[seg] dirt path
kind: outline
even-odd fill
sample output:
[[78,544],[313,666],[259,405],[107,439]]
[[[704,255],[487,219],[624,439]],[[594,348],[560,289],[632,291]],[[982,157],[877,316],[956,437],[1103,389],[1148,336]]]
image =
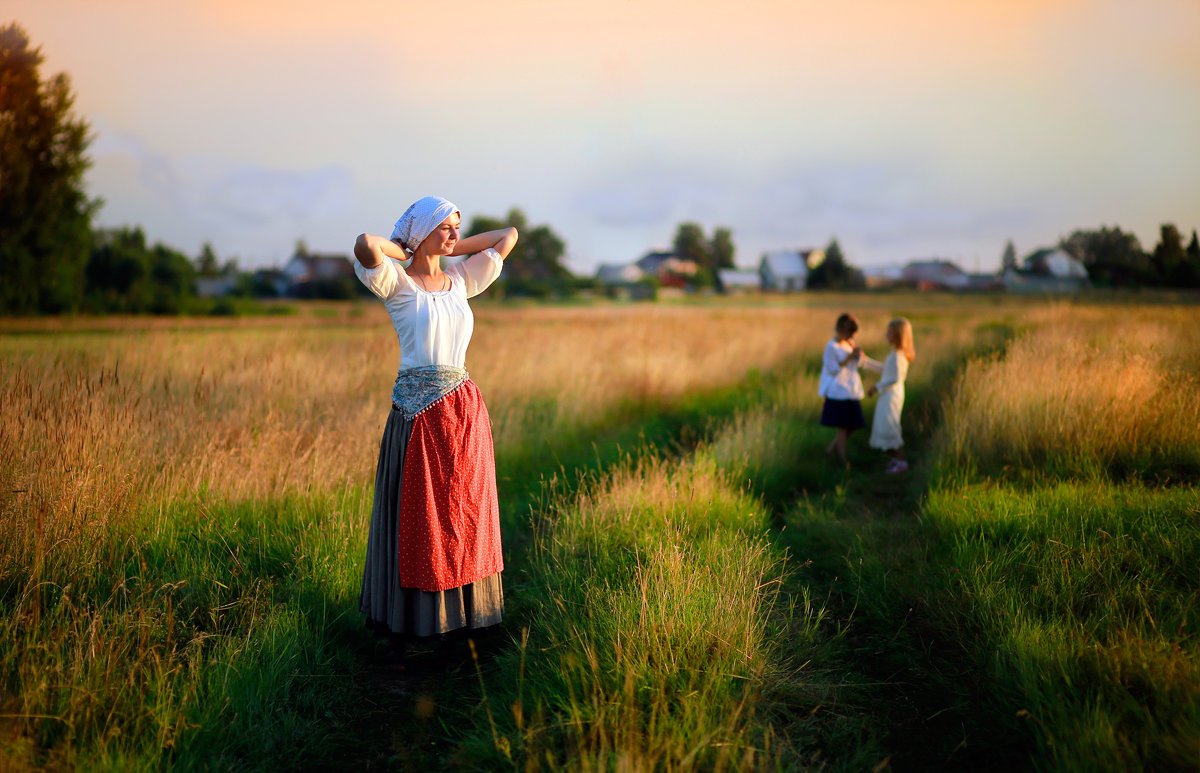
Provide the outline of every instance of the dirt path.
[[[320,770],[417,770],[472,769],[471,759],[463,759],[455,741],[465,723],[477,721],[481,713],[475,710],[482,700],[480,674],[486,678],[495,655],[511,645],[511,635],[521,627],[519,612],[508,616],[503,627],[495,634],[476,640],[476,657],[472,657],[465,638],[440,649],[432,644],[414,648],[408,670],[401,674],[385,666],[383,643],[373,647],[355,642],[362,649],[354,682],[362,696],[359,705],[338,732],[338,753],[332,763],[312,766]],[[520,575],[529,541],[528,528],[512,528],[514,509],[526,512],[547,491],[545,480],[555,477],[557,492],[569,494],[577,489],[587,471],[599,474],[637,448],[652,448],[662,455],[680,456],[691,452],[722,420],[759,401],[771,391],[773,379],[791,377],[787,372],[765,376],[754,373],[741,383],[703,395],[691,395],[673,407],[651,408],[588,436],[588,442],[577,447],[550,448],[544,456],[558,466],[549,466],[524,480],[506,481],[501,488],[506,560],[506,603],[510,611],[520,606]]]
[[997,716],[982,665],[974,661],[966,644],[973,635],[943,537],[922,518],[921,503],[928,486],[926,464],[928,456],[921,439],[932,436],[930,399],[919,392],[907,409],[924,418],[911,440],[911,472],[897,476],[883,474],[883,456],[866,448],[866,437],[855,437],[849,470],[828,462],[823,485],[807,491],[780,512],[781,539],[797,564],[808,564],[792,575],[790,592],[825,600],[832,617],[828,630],[840,632],[833,670],[845,680],[832,706],[827,706],[829,744],[822,756],[830,760],[845,759],[845,725],[859,725],[873,752],[876,765],[897,770],[1007,770],[1027,768],[1033,738],[1011,731],[1012,717]]

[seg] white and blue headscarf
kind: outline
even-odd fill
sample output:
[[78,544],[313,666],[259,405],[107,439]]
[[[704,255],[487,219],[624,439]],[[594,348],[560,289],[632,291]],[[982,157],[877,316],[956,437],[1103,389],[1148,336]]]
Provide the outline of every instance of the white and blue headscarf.
[[427,196],[413,203],[397,221],[391,235],[393,241],[399,240],[404,246],[406,253],[411,256],[428,235],[450,216],[459,210],[453,203],[441,197]]

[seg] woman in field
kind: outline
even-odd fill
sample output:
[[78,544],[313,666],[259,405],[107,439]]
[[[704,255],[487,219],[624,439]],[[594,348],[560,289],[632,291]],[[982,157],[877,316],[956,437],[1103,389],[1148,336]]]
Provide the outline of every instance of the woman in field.
[[[874,414],[869,444],[871,448],[885,451],[891,458],[884,472],[893,474],[902,473],[908,470],[908,464],[904,457],[903,440],[900,421],[905,397],[905,382],[909,366],[916,357],[911,324],[906,318],[900,317],[892,320],[887,326],[886,337],[892,349],[881,368],[881,380],[869,389],[869,396],[880,395]],[[867,366],[874,369],[873,363]]]
[[[460,238],[461,212],[447,200],[428,196],[411,205],[397,221],[390,239],[363,233],[354,246],[356,276],[385,304],[399,340],[402,359],[380,448],[360,605],[370,628],[390,634],[394,665],[403,668],[403,642],[408,638],[437,636],[458,629],[479,629],[500,623],[503,611],[501,539],[490,418],[479,391],[465,369],[465,356],[475,323],[467,299],[481,293],[496,280],[519,235],[513,227]],[[471,256],[442,270],[441,257],[467,254]],[[407,269],[399,262],[410,258]]]
[[819,386],[819,395],[825,399],[820,420],[821,424],[835,429],[835,436],[826,448],[826,455],[836,454],[843,464],[847,462],[846,451],[850,434],[866,425],[861,403],[865,393],[858,368],[871,361],[855,343],[854,337],[858,330],[857,320],[850,314],[842,313],[835,323],[834,335],[825,347]]

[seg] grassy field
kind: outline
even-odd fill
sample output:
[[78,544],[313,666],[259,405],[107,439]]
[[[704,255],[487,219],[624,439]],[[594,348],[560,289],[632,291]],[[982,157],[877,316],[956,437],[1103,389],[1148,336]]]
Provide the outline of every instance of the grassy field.
[[[374,305],[311,305],[287,316],[218,320],[71,319],[0,322],[0,764],[9,768],[185,769],[363,768],[677,769],[886,768],[1190,769],[1200,757],[1200,672],[1195,614],[1200,584],[1200,309],[1176,302],[1051,304],[1017,299],[874,295],[670,305],[519,308],[481,305],[468,365],[493,414],[505,536],[507,615],[504,634],[445,663],[427,657],[413,676],[385,675],[356,610],[374,461],[398,355],[385,315]],[[845,307],[859,313],[864,348],[882,359],[885,321],[899,312],[913,320],[919,356],[910,373],[905,426],[913,472],[893,479],[857,435],[848,469],[826,460],[815,371],[834,316]]]

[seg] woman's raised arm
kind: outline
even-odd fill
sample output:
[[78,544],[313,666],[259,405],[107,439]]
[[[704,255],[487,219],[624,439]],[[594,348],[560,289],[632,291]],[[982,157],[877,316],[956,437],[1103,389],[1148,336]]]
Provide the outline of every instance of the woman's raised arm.
[[500,254],[501,258],[507,258],[519,238],[516,227],[509,227],[485,232],[461,239],[456,244],[452,256],[457,256],[476,253],[489,248],[493,248]]
[[354,257],[364,267],[369,269],[378,267],[386,257],[402,260],[407,259],[407,255],[401,247],[390,240],[383,237],[370,234],[362,233],[357,237],[354,247]]

